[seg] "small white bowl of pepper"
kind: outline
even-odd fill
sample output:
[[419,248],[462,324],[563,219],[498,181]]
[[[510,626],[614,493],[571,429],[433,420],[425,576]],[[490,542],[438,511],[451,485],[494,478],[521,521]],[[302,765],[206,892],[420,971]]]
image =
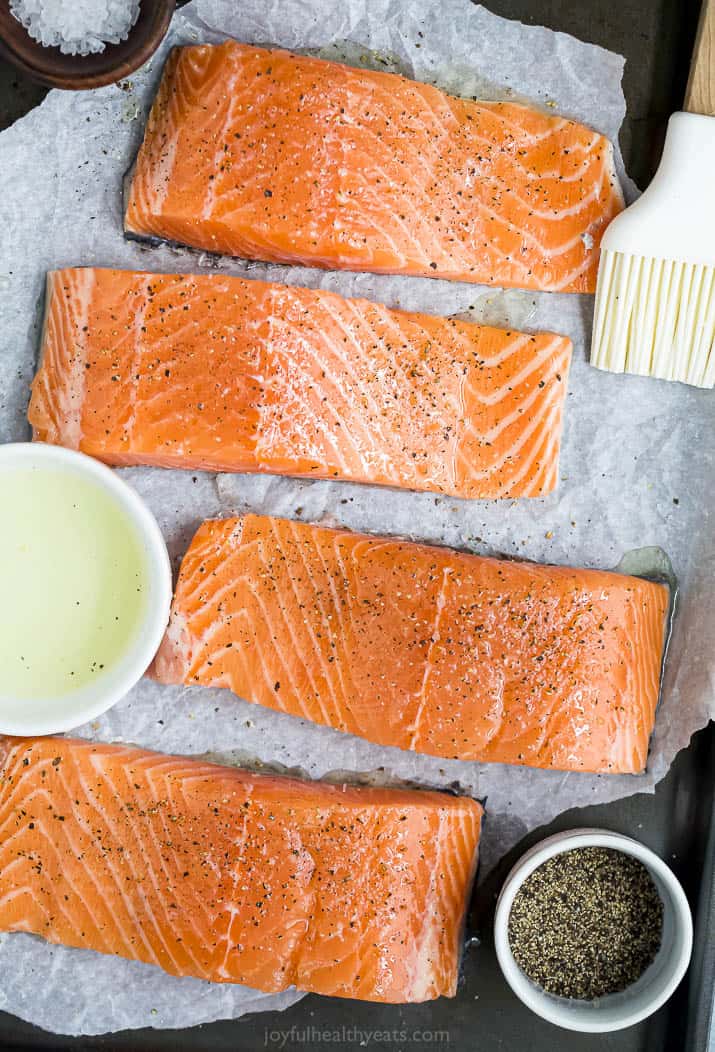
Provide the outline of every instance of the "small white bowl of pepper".
[[504,976],[516,995],[537,1015],[563,1028],[581,1032],[601,1033],[619,1030],[635,1024],[650,1016],[671,996],[682,979],[690,961],[693,933],[691,912],[682,886],[666,863],[651,850],[632,838],[599,829],[576,829],[549,837],[525,853],[511,870],[501,890],[495,913],[495,948]]

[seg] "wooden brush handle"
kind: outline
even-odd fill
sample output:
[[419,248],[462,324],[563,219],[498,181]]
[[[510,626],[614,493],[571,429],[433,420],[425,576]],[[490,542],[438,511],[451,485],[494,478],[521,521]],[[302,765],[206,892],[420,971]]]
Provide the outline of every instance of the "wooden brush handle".
[[684,111],[691,113],[715,116],[715,0],[703,0],[684,104]]

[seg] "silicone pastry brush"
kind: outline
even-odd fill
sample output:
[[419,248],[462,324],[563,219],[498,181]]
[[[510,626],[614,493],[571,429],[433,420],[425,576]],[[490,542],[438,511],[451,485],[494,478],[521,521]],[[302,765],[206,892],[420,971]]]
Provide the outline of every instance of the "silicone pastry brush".
[[661,162],[653,180],[642,196],[610,224],[603,238],[596,294],[591,363],[598,368],[680,381],[703,388],[715,385],[715,0],[704,0],[683,111],[671,115]]

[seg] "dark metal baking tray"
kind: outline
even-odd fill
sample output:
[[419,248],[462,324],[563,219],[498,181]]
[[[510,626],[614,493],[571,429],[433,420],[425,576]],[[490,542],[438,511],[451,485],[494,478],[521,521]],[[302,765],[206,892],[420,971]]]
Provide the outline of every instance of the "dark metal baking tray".
[[[641,794],[611,804],[565,812],[553,824],[533,832],[509,854],[476,893],[469,928],[480,935],[481,941],[466,954],[458,997],[416,1006],[384,1006],[309,996],[284,1013],[269,1013],[177,1031],[132,1031],[78,1040],[47,1033],[0,1012],[0,1052],[35,1049],[97,1049],[130,1052],[224,1052],[258,1052],[263,1049],[350,1052],[416,1052],[450,1050],[461,1052],[635,1052],[715,1052],[713,1024],[713,989],[715,981],[715,724],[694,736],[689,748],[681,752],[653,796]],[[491,918],[496,895],[510,864],[531,844],[554,831],[584,825],[611,828],[640,839],[666,859],[683,883],[695,915],[695,952],[689,973],[670,1002],[643,1024],[612,1035],[580,1035],[561,1030],[533,1016],[512,994],[499,972],[491,939]],[[666,120],[682,100],[699,8],[698,0],[488,0],[489,9],[505,16],[567,32],[626,55],[624,85],[629,112],[620,136],[629,172],[641,186],[646,185],[658,161]],[[0,127],[4,127],[38,103],[46,92],[0,63]]]

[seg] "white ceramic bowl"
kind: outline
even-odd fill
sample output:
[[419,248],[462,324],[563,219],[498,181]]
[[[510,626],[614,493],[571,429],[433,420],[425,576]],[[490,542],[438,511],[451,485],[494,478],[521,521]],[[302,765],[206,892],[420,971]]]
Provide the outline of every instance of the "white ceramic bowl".
[[[560,1027],[579,1032],[602,1033],[618,1030],[635,1024],[651,1015],[671,996],[686,972],[691,955],[693,934],[691,912],[682,886],[667,865],[651,850],[632,838],[599,829],[576,829],[549,837],[525,853],[511,870],[502,888],[497,904],[494,929],[496,953],[504,975],[515,994],[536,1014]],[[587,846],[610,848],[634,856],[646,866],[662,899],[664,908],[662,944],[656,958],[637,981],[625,990],[590,1002],[561,998],[545,992],[526,976],[517,964],[509,947],[508,921],[514,899],[522,884],[530,874],[549,858],[572,849]]]
[[[43,735],[67,731],[101,715],[128,692],[145,673],[159,646],[167,623],[172,593],[171,567],[165,542],[155,518],[138,494],[111,469],[91,457],[53,445],[32,442],[0,445],[0,470],[18,468],[45,467],[75,472],[105,489],[135,526],[144,550],[147,576],[147,600],[144,614],[132,642],[116,663],[96,682],[56,699],[47,698],[27,703],[26,712],[12,715],[0,712],[0,733],[20,736]],[[3,603],[12,603],[11,596],[2,596]]]

